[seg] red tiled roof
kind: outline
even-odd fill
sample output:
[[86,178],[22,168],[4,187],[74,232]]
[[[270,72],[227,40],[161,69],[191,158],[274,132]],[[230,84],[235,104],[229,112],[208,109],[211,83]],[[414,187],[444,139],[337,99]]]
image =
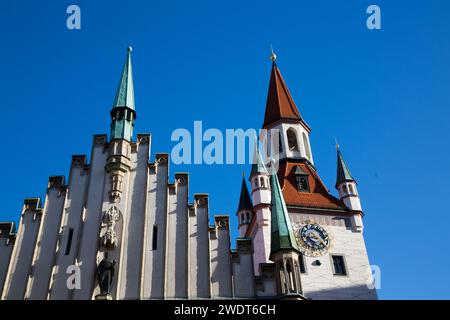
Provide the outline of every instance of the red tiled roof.
[[265,127],[281,119],[286,119],[301,120],[301,117],[297,107],[281,74],[275,63],[273,63],[272,68],[269,87],[266,105],[265,117],[263,127]]
[[[336,209],[345,210],[345,205],[338,199],[329,193],[328,190],[319,177],[316,172],[308,163],[304,162],[297,163],[293,162],[286,162],[281,164],[278,172],[278,176],[285,200],[287,205],[326,209]],[[304,172],[308,174],[309,192],[299,192],[297,189],[294,173],[297,166],[299,166]]]

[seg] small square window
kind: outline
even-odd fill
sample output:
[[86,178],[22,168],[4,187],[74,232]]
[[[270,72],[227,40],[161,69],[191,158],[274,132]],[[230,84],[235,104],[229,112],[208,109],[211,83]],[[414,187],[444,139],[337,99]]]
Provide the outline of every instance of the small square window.
[[334,275],[347,275],[346,267],[345,265],[344,258],[343,256],[333,255],[332,258],[334,273]]
[[301,192],[309,192],[308,176],[296,176],[297,190]]
[[299,259],[299,265],[300,273],[304,274],[305,273],[306,273],[305,263],[303,254],[300,254]]

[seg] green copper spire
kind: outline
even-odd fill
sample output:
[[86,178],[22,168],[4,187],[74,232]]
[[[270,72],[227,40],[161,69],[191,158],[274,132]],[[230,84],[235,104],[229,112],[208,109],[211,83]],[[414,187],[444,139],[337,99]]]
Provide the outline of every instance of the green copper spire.
[[337,148],[337,170],[336,187],[337,187],[342,183],[348,181],[355,181],[351,175],[350,171],[347,166],[340,151],[338,147]]
[[127,107],[133,110],[135,109],[134,93],[134,89],[132,75],[132,71],[131,56],[132,48],[128,46],[128,51],[127,56],[117,91],[113,106],[113,108],[118,107]]
[[118,139],[124,139],[130,141],[132,140],[134,121],[136,118],[134,96],[134,89],[132,75],[132,71],[131,56],[132,48],[128,46],[128,51],[125,63],[111,112],[112,123],[111,126],[111,140]]
[[245,181],[245,177],[243,177],[242,182],[241,191],[238,209],[237,212],[239,212],[243,210],[252,210],[253,208],[253,206],[251,198]]
[[268,172],[265,165],[259,150],[258,146],[258,142],[256,142],[255,145],[254,155],[254,159],[251,170],[250,177],[253,177],[254,175],[261,174],[268,174]]
[[275,170],[271,175],[271,225],[271,254],[281,250],[294,250],[299,251],[298,245],[292,229],[292,225],[290,221],[289,215]]

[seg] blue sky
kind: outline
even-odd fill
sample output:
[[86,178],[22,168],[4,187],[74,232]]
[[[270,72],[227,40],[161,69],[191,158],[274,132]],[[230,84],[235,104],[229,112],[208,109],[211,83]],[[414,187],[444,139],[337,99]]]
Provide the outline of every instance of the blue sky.
[[[311,144],[316,166],[321,177],[334,194],[336,163],[334,137],[338,138],[345,158],[358,183],[365,215],[365,236],[371,264],[380,265],[382,273],[380,299],[450,299],[449,209],[446,202],[450,195],[449,143],[450,93],[450,3],[446,1],[367,1],[357,0],[335,1],[170,1],[48,1],[42,2],[17,0],[2,3],[0,12],[1,64],[0,88],[2,119],[2,181],[0,191],[3,199],[0,220],[18,220],[24,197],[44,196],[48,175],[67,175],[72,154],[89,154],[93,133],[109,133],[109,114],[128,44],[132,46],[137,119],[134,133],[148,132],[152,134],[152,160],[155,152],[170,152],[175,143],[170,141],[172,130],[180,128],[192,129],[194,120],[203,120],[203,128],[260,128],[263,118],[270,71],[270,43],[278,54],[278,64],[304,119],[312,127]],[[210,193],[210,209],[212,214],[230,213],[234,227],[242,171],[249,172],[249,165],[219,166],[171,165],[171,180],[175,172],[190,171],[190,194],[204,192]],[[380,5],[382,15],[382,31],[369,31],[366,27],[366,7],[371,4]],[[71,4],[79,5],[82,13],[81,30],[71,31],[66,28],[66,7]]]

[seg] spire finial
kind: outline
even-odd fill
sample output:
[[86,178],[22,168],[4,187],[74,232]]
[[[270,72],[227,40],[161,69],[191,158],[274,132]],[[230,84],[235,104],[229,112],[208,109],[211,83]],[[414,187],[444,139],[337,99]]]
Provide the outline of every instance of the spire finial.
[[336,150],[339,150],[339,145],[337,139],[338,138],[335,138],[335,142]]
[[278,58],[277,57],[273,49],[272,43],[271,45],[271,52],[270,59],[272,62],[276,62],[274,61]]
[[131,46],[128,46],[127,51],[129,53],[131,53],[133,49],[132,48]]

